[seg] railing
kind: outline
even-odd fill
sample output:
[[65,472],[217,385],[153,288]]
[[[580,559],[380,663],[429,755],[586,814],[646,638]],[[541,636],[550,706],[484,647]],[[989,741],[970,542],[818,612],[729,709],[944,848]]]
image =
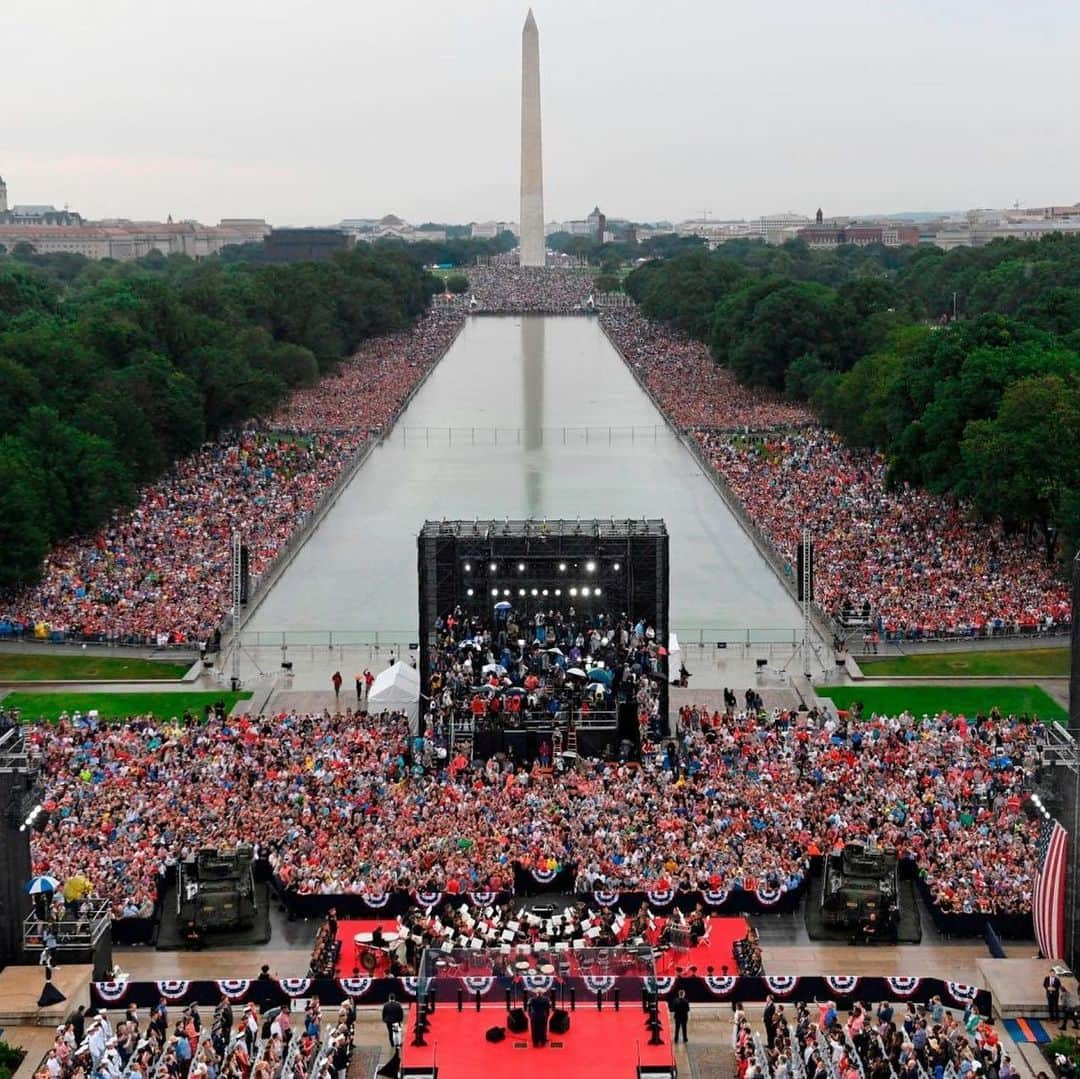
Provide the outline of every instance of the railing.
[[[329,649],[354,647],[399,648],[404,650],[419,647],[420,634],[417,628],[394,629],[342,629],[242,631],[239,635],[240,644],[246,649],[275,648],[285,651],[291,648],[320,648]],[[682,648],[709,649],[739,647],[749,648],[782,645],[796,646],[801,636],[800,627],[680,627],[671,627],[670,632],[676,634]]]
[[655,445],[662,439],[675,438],[674,434],[666,424],[619,426],[613,425],[544,427],[530,428],[526,426],[490,427],[399,426],[388,436],[404,446],[475,446],[483,448],[508,447],[529,449],[544,446],[578,446]]
[[42,919],[32,912],[23,921],[23,944],[25,950],[41,952],[45,948],[44,935],[46,927],[51,928],[56,939],[55,951],[83,951],[94,948],[103,935],[109,931],[112,921],[110,905],[107,900],[86,899],[80,903],[80,915],[76,918],[66,917],[57,922]]

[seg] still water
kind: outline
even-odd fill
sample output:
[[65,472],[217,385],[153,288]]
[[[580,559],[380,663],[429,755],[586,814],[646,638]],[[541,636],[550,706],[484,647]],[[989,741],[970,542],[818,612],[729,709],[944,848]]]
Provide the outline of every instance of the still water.
[[764,563],[701,469],[670,430],[592,318],[528,316],[472,318],[384,442],[376,448],[318,529],[248,621],[245,631],[410,631],[415,636],[417,604],[416,535],[424,519],[663,517],[670,533],[671,581],[670,625],[675,628],[789,628],[800,624],[798,608]]

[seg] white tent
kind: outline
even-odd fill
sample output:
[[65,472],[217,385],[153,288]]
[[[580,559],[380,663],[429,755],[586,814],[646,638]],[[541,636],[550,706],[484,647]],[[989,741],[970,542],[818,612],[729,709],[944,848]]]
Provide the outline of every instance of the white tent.
[[366,702],[369,713],[378,713],[384,711],[394,711],[406,714],[409,718],[410,730],[415,734],[418,724],[418,708],[420,692],[420,681],[418,672],[411,666],[402,662],[398,662],[378,673],[372,685]]
[[670,631],[668,641],[668,674],[669,682],[674,683],[679,682],[679,672],[683,662],[683,653],[676,634]]

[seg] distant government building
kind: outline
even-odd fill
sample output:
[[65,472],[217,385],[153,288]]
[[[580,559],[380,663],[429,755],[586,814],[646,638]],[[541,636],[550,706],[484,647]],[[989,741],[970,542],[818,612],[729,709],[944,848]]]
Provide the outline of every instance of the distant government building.
[[215,254],[227,246],[261,241],[270,231],[269,225],[261,219],[225,219],[215,226],[205,226],[195,221],[137,222],[120,219],[89,222],[76,212],[47,205],[17,205],[9,208],[6,183],[0,177],[0,244],[10,252],[20,243],[30,244],[37,254],[72,253],[96,260],[109,259],[128,261],[142,257],[156,250],[165,255],[182,254],[197,258]]

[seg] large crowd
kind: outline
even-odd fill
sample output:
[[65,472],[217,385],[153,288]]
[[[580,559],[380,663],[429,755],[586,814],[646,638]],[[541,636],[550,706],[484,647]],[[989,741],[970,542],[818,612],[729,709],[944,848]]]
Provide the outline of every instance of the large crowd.
[[239,525],[249,549],[251,574],[261,575],[351,463],[367,439],[387,429],[411,391],[449,346],[461,325],[462,314],[435,311],[410,331],[372,340],[315,387],[298,391],[266,427],[229,436],[178,462],[163,479],[143,489],[136,507],[120,512],[94,535],[75,537],[49,552],[40,582],[0,601],[0,632],[8,634],[61,632],[86,639],[163,644],[207,642],[231,605],[230,535]]
[[[298,391],[266,426],[224,438],[177,463],[162,480],[145,488],[135,508],[119,513],[94,535],[73,538],[50,551],[39,584],[0,599],[0,635],[29,632],[150,643],[195,643],[207,640],[229,609],[229,533],[242,520],[255,574],[265,569],[370,437],[386,431],[408,395],[451,343],[467,310],[570,312],[586,306],[594,285],[588,274],[500,265],[468,267],[470,291],[461,304],[435,309],[413,330],[372,340],[315,386]],[[1044,629],[1068,622],[1071,612],[1067,589],[1053,568],[1021,538],[970,518],[963,508],[914,488],[886,489],[886,464],[879,456],[846,448],[837,438],[813,426],[806,408],[739,385],[729,372],[713,363],[704,345],[641,317],[633,307],[601,311],[604,328],[668,416],[691,435],[783,558],[792,563],[799,531],[810,526],[818,549],[815,597],[830,614],[867,610],[882,634],[916,636]]]
[[745,508],[745,512],[792,568],[802,529],[809,528],[815,545],[815,598],[826,612],[839,619],[849,612],[868,615],[878,632],[889,637],[965,636],[1039,631],[1066,626],[1072,617],[1069,591],[1057,568],[1019,534],[1006,534],[999,525],[977,521],[965,507],[910,486],[888,488],[886,462],[879,454],[849,448],[838,437],[815,425],[808,410],[770,394],[740,386],[729,372],[713,363],[706,347],[665,326],[647,321],[634,310],[603,311],[601,319],[613,341],[673,422],[690,435]]
[[1006,535],[996,526],[975,521],[959,506],[912,487],[887,488],[885,462],[879,454],[847,448],[838,437],[816,428],[753,437],[732,437],[713,432],[695,432],[703,451],[777,550],[793,567],[802,529],[809,529],[815,545],[815,598],[824,609],[838,618],[846,611],[871,611],[878,632],[890,637],[958,636],[1043,630],[1068,623],[1070,616],[1069,590],[1060,573],[1018,535]]
[[885,1079],[950,1074],[972,1077],[979,1075],[1015,1079],[1019,1074],[1009,1058],[992,1023],[980,1016],[970,1004],[959,1018],[935,996],[927,1005],[908,1004],[900,1007],[888,1002],[853,1004],[845,1017],[832,1001],[783,1005],[769,996],[762,1014],[762,1033],[756,1032],[743,1010],[737,1006],[733,1014],[732,1041],[738,1079],[759,1079],[765,1075],[778,1079]]
[[[430,703],[426,721],[437,733],[449,728],[450,721],[468,716],[474,729],[498,729],[528,726],[533,719],[554,722],[557,732],[586,714],[609,713],[612,727],[617,703],[634,700],[637,706],[639,724],[646,733],[657,726],[659,699],[656,684],[666,676],[666,662],[652,625],[599,611],[537,607],[532,610],[517,610],[508,601],[497,605],[491,619],[457,609],[436,622],[436,645],[431,651],[427,698]],[[545,743],[540,755],[545,764],[551,763],[554,747]]]
[[514,313],[537,312],[549,314],[571,313],[585,309],[595,290],[592,277],[586,273],[574,271],[500,265],[469,267],[466,272],[470,288],[464,295],[468,308],[487,313]]
[[634,308],[603,310],[601,321],[610,338],[665,412],[682,427],[706,427],[714,429],[756,430],[806,425],[813,417],[804,406],[785,401],[775,394],[742,386],[729,371],[713,362],[706,345],[659,323],[649,321]]
[[643,744],[641,763],[583,758],[577,767],[548,769],[509,760],[470,761],[436,731],[412,736],[402,716],[357,713],[209,719],[205,724],[169,725],[146,718],[109,726],[85,719],[29,728],[26,737],[42,764],[50,824],[33,838],[34,873],[86,877],[119,915],[147,912],[169,865],[206,845],[255,844],[286,888],[304,894],[383,894],[395,888],[454,893],[512,888],[514,864],[547,871],[573,866],[580,890],[791,888],[802,882],[810,857],[854,840],[889,847],[915,862],[937,904],[946,910],[1012,914],[1030,911],[1036,833],[1020,806],[1042,728],[1025,717],[870,717],[859,720],[729,709],[712,715],[684,709],[676,738]]
[[[298,1023],[288,1009],[275,1008],[264,1011],[253,1001],[236,1011],[225,995],[206,1021],[195,1003],[171,1012],[164,997],[144,1017],[133,1003],[114,1021],[107,1012],[78,1007],[66,1022],[57,1027],[54,1041],[35,1074],[35,1079],[344,1079],[352,1053],[356,1015],[355,1004],[349,999],[337,1009],[336,1019],[325,1023],[318,999],[309,1000]],[[267,966],[259,979],[269,979]]]

